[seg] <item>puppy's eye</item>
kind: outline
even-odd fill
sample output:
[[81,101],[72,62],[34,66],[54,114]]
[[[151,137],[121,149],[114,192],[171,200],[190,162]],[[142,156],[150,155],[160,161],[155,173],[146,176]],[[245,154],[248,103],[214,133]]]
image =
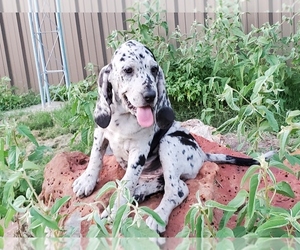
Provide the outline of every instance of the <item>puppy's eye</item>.
[[133,68],[131,67],[127,67],[129,68],[125,68],[124,71],[126,74],[130,74],[133,73]]
[[152,68],[151,66],[151,73],[154,75],[156,75],[158,71],[158,67],[157,66],[153,66]]

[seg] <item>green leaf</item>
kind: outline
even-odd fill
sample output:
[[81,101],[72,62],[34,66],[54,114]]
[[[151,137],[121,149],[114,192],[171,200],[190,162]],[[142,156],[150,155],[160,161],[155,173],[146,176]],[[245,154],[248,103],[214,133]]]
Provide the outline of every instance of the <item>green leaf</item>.
[[[89,238],[94,238],[94,239],[98,237],[99,237],[100,231],[99,227],[96,227],[98,226],[94,224],[90,226],[88,231],[87,236]],[[90,240],[89,243],[91,243]],[[93,249],[95,249],[94,247]]]
[[235,248],[232,241],[229,239],[223,238],[219,243],[218,241],[216,248],[214,249],[218,250],[222,250],[227,249],[231,250],[232,248],[232,250],[235,249]]
[[221,239],[224,238],[233,238],[235,237],[233,231],[229,228],[225,227],[220,230],[218,232],[217,230],[216,237]]
[[[247,191],[242,189],[237,194],[228,204],[228,206],[234,207],[238,209],[241,206],[245,203],[247,196],[248,198],[248,193]],[[224,214],[220,222],[219,227],[221,229],[225,226],[234,213],[236,211],[229,211],[231,212],[225,211],[224,210]]]
[[236,36],[242,38],[244,38],[246,35],[241,29],[237,27],[233,27],[231,30],[232,33]]
[[243,237],[247,232],[245,227],[243,226],[238,226],[236,227],[232,230],[234,234],[235,239],[236,238]]
[[146,225],[145,221],[142,220],[139,222],[140,224],[138,227],[137,224],[133,224],[132,226],[132,219],[127,219],[125,223],[122,223],[121,230],[122,235],[125,237],[144,238],[151,238],[151,237],[155,238],[159,237],[158,233],[152,230]]
[[21,153],[20,149],[16,146],[11,146],[8,153],[8,164],[11,169],[18,169],[19,165],[19,158]]
[[291,198],[295,198],[295,195],[292,189],[291,190],[291,186],[287,183],[288,182],[282,181],[280,182],[275,185],[275,189],[277,193],[284,195]]
[[258,95],[262,88],[263,84],[267,81],[268,77],[264,75],[265,76],[262,76],[258,77],[255,81],[255,85],[253,89],[253,92],[250,99],[251,99],[252,104],[254,101],[258,96]]
[[300,226],[299,222],[295,220],[291,220],[291,223],[294,228],[299,232],[300,232]]
[[156,212],[148,207],[144,206],[143,206],[139,208],[141,210],[147,214],[148,215],[152,216],[153,218],[159,225],[164,226],[165,226],[165,223]]
[[291,211],[291,215],[294,217],[296,217],[300,215],[300,201],[299,201],[292,207]]
[[190,233],[191,233],[191,229],[187,226],[185,225],[180,232],[179,231],[175,237],[178,238],[184,238],[189,237]]
[[24,170],[40,170],[41,168],[42,167],[30,161],[26,160],[24,161],[22,166]]
[[273,113],[266,108],[268,107],[262,106],[258,106],[256,107],[258,110],[262,110],[265,114],[265,116],[267,120],[269,125],[273,130],[273,131],[278,132],[279,130],[279,126],[275,118]]
[[51,214],[54,215],[60,210],[63,205],[65,205],[65,203],[71,199],[71,196],[64,196],[64,197],[57,199],[53,205],[50,211]]
[[288,216],[290,215],[289,211],[283,208],[279,207],[271,207],[270,214],[277,216],[289,217]]
[[199,212],[197,208],[196,207],[192,207],[188,212],[185,219],[185,225],[188,225],[188,223],[190,227],[192,232],[194,232],[196,229],[196,224],[195,224],[198,213]]
[[202,214],[203,215],[199,215],[196,222],[196,237],[199,238],[203,238],[205,226],[204,225],[204,215]]
[[278,154],[276,154],[276,156],[275,154],[269,164],[270,166],[275,167],[281,170],[283,170],[290,174],[295,175],[294,171],[288,167],[283,163],[279,159]]
[[127,215],[128,215],[129,209],[130,209],[128,205],[127,204],[123,204],[125,205],[120,206],[116,213],[115,218],[113,222],[112,235],[113,237],[117,237],[120,231],[120,229],[122,225],[123,221],[123,217]]
[[4,144],[5,146],[4,139],[2,138],[0,138],[0,167],[2,163],[3,167],[5,164],[5,155]]
[[224,211],[236,211],[237,208],[231,206],[225,205],[213,200],[209,200],[205,202],[205,204],[207,207],[211,207],[220,209]]
[[[115,249],[134,250],[142,250],[140,249],[147,250],[159,250],[160,248],[154,241],[150,239],[147,236],[143,238],[121,238],[120,240],[120,244],[117,248],[117,246],[111,248],[111,249]],[[98,249],[100,249],[99,247]],[[104,249],[103,247],[102,249]]]
[[36,220],[47,227],[51,229],[58,230],[59,230],[59,227],[57,222],[53,219],[52,219],[47,215],[41,213],[38,208],[32,207],[30,210],[30,215]]
[[246,199],[248,196],[248,192],[246,190],[242,189],[237,193],[237,195],[227,204],[232,207],[238,208],[244,204]]
[[4,235],[4,229],[2,225],[0,225],[0,237],[3,237]]
[[292,128],[291,126],[287,126],[283,128],[279,133],[279,142],[280,146],[279,155],[280,159],[282,159],[284,157],[287,143],[288,141],[289,135],[291,134]]
[[10,208],[7,210],[7,212],[5,216],[4,223],[4,227],[7,228],[9,224],[13,219],[13,218],[16,213],[16,211],[14,209]]
[[239,111],[240,109],[235,103],[234,101],[235,99],[233,95],[233,90],[230,86],[226,84],[224,88],[224,90],[221,96],[225,99],[228,105],[231,109],[235,111]]
[[260,179],[259,174],[255,174],[251,177],[250,181],[249,190],[249,196],[248,207],[247,214],[250,219],[253,215],[255,210],[255,201],[257,193],[258,186]]
[[116,183],[114,181],[110,181],[108,182],[102,186],[100,190],[98,192],[95,198],[96,199],[98,199],[104,195],[104,194],[113,189],[115,190],[117,187],[116,188]]
[[285,156],[286,158],[292,166],[297,165],[295,164],[300,164],[300,162],[299,155],[291,155],[287,153],[285,153]]
[[20,132],[18,133],[28,138],[32,143],[38,147],[39,145],[36,139],[32,134],[30,130],[27,126],[23,125],[18,125],[17,127],[17,131]]
[[43,157],[44,153],[45,153],[52,150],[53,149],[47,146],[41,145],[42,146],[37,146],[37,148],[28,156],[28,160],[31,161],[37,161],[41,159]]
[[289,111],[286,119],[286,123],[290,125],[293,123],[293,119],[298,116],[300,116],[300,110],[292,110],[294,111]]
[[101,219],[98,213],[94,213],[94,214],[93,218],[95,222],[96,222],[98,227],[100,227],[101,230],[104,235],[104,237],[108,237],[110,236],[105,226],[105,219]]
[[21,177],[22,177],[22,173],[20,172],[15,172],[10,176],[8,180],[5,184],[3,190],[3,194],[2,203],[5,204],[8,202],[13,200],[14,196],[14,189],[15,185],[19,182]]
[[12,204],[10,204],[15,211],[19,213],[24,213],[26,212],[26,208],[22,207],[24,203],[26,200],[26,198],[22,195],[19,196],[14,200]]
[[287,219],[283,217],[279,216],[277,216],[269,219],[264,223],[257,228],[256,233],[260,233],[266,230],[272,229],[275,228],[279,228],[285,226],[289,223]]
[[0,206],[0,219],[4,217],[5,216],[7,212],[7,208],[5,206],[1,205]]
[[240,187],[242,188],[247,180],[251,178],[255,172],[259,170],[260,168],[260,166],[256,165],[251,165],[253,166],[249,167],[243,177],[242,176]]

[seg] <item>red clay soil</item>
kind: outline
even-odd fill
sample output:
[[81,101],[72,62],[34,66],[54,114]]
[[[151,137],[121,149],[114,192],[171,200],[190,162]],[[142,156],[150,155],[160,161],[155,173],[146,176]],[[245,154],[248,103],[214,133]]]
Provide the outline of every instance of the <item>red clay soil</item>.
[[[72,190],[72,183],[84,170],[88,165],[89,157],[79,152],[70,152],[66,153],[61,153],[55,156],[45,167],[43,188],[40,197],[46,205],[51,206],[56,199],[68,195],[72,196],[71,200],[62,208],[61,212],[70,215],[75,211],[79,211],[83,217],[94,209],[87,205],[75,206],[76,203],[89,203],[93,202],[98,190],[107,182],[122,178],[124,174],[124,170],[120,167],[113,156],[105,156],[103,167],[99,177],[99,181],[92,195],[81,199],[75,196]],[[166,231],[163,236],[168,237],[174,237],[183,227],[185,216],[191,205],[196,202],[196,192],[200,190],[200,197],[204,200],[212,199],[226,205],[236,194],[240,189],[240,182],[242,177],[247,169],[247,167],[241,167],[233,165],[223,164],[218,165],[214,163],[206,162],[201,169],[197,177],[187,181],[190,193],[186,200],[172,212]],[[285,180],[291,185],[296,196],[292,199],[277,194],[274,200],[274,205],[286,208],[292,207],[300,199],[300,184],[296,177],[292,175],[274,168],[272,169],[277,181]],[[193,135],[204,151],[210,153],[223,153],[235,156],[248,157],[243,154],[209,141],[197,135]],[[154,194],[141,204],[154,209],[159,203],[163,194]],[[86,236],[90,222],[83,221],[81,225],[81,232],[82,236]],[[223,213],[216,210],[214,213],[214,225],[218,225]],[[294,170],[300,171],[300,166],[293,166]],[[107,204],[109,195],[102,200]],[[230,221],[229,226],[231,227],[234,221]]]

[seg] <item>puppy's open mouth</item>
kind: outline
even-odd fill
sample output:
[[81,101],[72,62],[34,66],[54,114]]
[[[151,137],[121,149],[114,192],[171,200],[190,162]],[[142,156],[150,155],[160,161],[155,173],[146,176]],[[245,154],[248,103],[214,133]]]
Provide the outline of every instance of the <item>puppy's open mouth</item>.
[[149,127],[153,125],[154,121],[153,111],[151,106],[136,107],[132,105],[126,96],[127,95],[123,95],[128,108],[132,114],[133,114],[137,117],[137,121],[141,127]]

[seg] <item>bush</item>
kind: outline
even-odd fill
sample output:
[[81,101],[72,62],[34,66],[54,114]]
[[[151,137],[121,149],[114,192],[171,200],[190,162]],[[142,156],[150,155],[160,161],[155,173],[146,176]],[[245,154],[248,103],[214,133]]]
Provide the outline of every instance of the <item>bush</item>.
[[19,95],[14,93],[18,90],[15,88],[13,88],[9,86],[10,79],[7,77],[2,77],[0,80],[0,111],[5,111],[23,108],[28,107],[32,105],[38,104],[40,101],[39,96],[34,93],[30,91],[27,93]]
[[[204,24],[196,22],[193,23],[189,34],[182,34],[179,28],[172,34],[168,35],[168,26],[164,19],[163,12],[159,6],[158,1],[150,2],[139,2],[132,9],[135,14],[132,19],[128,20],[129,29],[125,31],[113,31],[109,38],[109,45],[114,48],[126,39],[137,39],[144,43],[152,50],[165,72],[168,94],[179,109],[180,112],[193,114],[207,123],[216,122],[215,126],[220,126],[218,131],[228,131],[232,129],[237,129],[239,135],[246,135],[256,148],[259,139],[265,131],[278,133],[280,126],[284,123],[285,111],[298,108],[300,104],[300,99],[294,95],[300,91],[299,59],[300,55],[299,44],[300,31],[287,37],[282,37],[280,31],[283,24],[292,23],[293,19],[283,18],[282,22],[271,25],[267,23],[259,28],[253,26],[249,33],[244,32],[241,18],[243,14],[239,8],[239,1],[217,1],[215,16],[213,19],[208,18]],[[145,8],[141,12],[141,6]]]

